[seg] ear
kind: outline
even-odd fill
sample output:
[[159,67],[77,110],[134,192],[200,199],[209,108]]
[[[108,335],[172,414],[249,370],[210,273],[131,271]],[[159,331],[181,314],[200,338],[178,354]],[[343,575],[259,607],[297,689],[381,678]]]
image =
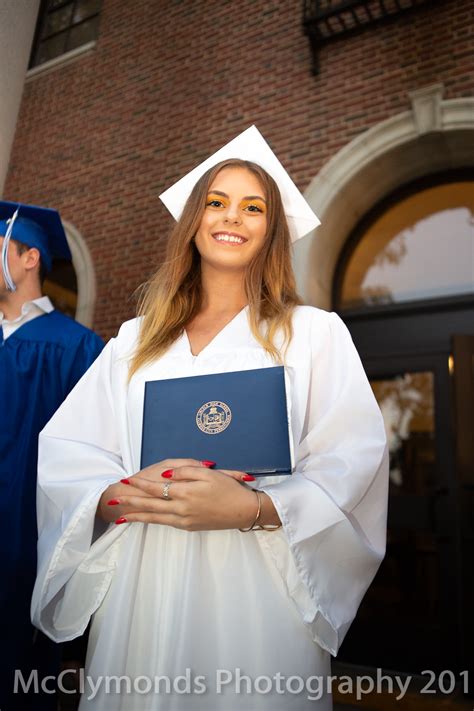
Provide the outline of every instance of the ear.
[[39,268],[40,262],[40,251],[36,248],[32,247],[23,253],[21,256],[25,269],[29,271]]

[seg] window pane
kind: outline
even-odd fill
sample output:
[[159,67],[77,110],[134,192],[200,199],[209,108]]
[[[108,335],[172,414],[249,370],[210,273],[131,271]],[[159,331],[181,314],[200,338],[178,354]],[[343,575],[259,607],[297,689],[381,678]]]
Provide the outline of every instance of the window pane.
[[62,33],[49,39],[44,41],[39,45],[35,64],[40,64],[56,57],[64,53],[65,51],[66,33]]
[[368,229],[352,254],[344,276],[341,298],[341,307],[346,309],[371,304],[403,302],[419,299],[474,292],[474,182],[467,181],[441,185],[421,191],[402,200],[384,212]]
[[32,56],[31,67],[36,66],[96,39],[98,35],[99,15],[102,5],[102,0],[47,0],[45,4],[41,3],[41,12],[38,21],[38,25],[41,29]]
[[434,472],[435,455],[434,422],[434,381],[432,372],[403,373],[393,378],[385,380],[372,380],[371,384],[383,416],[390,456],[390,482],[392,495],[407,494],[427,495],[435,489]]
[[69,35],[67,49],[68,51],[94,40],[98,36],[99,15],[82,23],[81,24],[71,28]]
[[76,7],[74,14],[73,21],[75,23],[81,22],[85,19],[99,12],[101,8],[102,0],[79,0]]
[[439,542],[433,528],[433,504],[437,490],[434,402],[434,376],[432,372],[403,372],[391,378],[370,381],[383,415],[390,455],[390,487],[387,555],[375,582],[367,596],[370,607],[365,606],[365,612],[379,619],[386,617],[388,606],[390,610],[390,623],[398,630],[391,641],[395,650],[399,643],[405,645],[407,631],[415,628],[423,632],[416,638],[423,642],[418,651],[418,658],[422,659],[424,646],[428,640],[438,640],[440,607],[439,592],[441,587],[440,554]]
[[73,6],[71,4],[47,15],[44,28],[43,27],[42,37],[47,37],[63,30],[69,26],[71,19]]

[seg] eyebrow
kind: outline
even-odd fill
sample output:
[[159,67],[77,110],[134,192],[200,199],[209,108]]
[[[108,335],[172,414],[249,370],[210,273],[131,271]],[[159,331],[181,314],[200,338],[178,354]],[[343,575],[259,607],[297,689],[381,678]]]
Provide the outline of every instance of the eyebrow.
[[[245,196],[241,199],[246,200],[253,200],[257,199],[262,201],[266,204],[266,200],[261,196],[255,195],[251,195],[249,196]],[[213,194],[215,194],[224,197],[229,198],[229,196],[225,193],[221,191],[217,190],[209,190],[208,195]]]

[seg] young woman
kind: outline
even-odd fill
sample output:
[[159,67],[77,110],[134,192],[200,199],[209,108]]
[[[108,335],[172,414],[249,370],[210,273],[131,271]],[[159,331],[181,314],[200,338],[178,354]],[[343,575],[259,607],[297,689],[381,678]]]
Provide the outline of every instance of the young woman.
[[[33,603],[34,622],[52,638],[65,641],[83,633],[92,615],[82,709],[186,711],[231,711],[331,709],[326,677],[330,672],[329,653],[335,653],[382,558],[385,544],[387,477],[384,425],[347,328],[336,315],[298,304],[290,260],[290,236],[279,188],[269,174],[255,163],[232,158],[214,165],[197,181],[169,242],[167,259],[150,284],[141,305],[141,318],[126,323],[42,433],[39,495],[40,565]],[[271,367],[280,362],[285,365],[295,463],[292,476],[253,479],[242,472],[210,470],[211,462],[186,459],[186,446],[173,459],[139,470],[144,384],[152,380]],[[269,529],[245,531],[256,523]]]

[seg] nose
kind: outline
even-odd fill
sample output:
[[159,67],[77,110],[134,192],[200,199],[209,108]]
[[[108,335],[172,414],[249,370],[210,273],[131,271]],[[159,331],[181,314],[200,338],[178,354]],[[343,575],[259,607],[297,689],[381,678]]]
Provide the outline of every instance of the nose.
[[228,207],[224,216],[224,221],[235,224],[241,224],[241,219],[239,211],[238,206],[230,203]]

